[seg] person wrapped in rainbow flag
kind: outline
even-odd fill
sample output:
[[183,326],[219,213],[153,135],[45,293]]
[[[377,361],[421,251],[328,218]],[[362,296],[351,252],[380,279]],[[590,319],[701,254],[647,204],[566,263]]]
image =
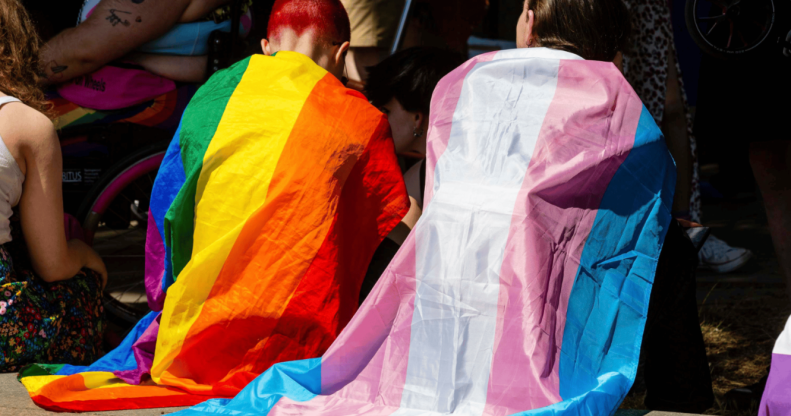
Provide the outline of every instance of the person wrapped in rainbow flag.
[[232,397],[276,362],[318,357],[329,347],[357,309],[360,286],[375,248],[408,211],[409,203],[386,118],[359,93],[346,89],[340,81],[350,34],[348,17],[339,0],[280,0],[275,3],[269,23],[269,38],[261,42],[267,56],[255,55],[213,76],[196,94],[187,107],[155,181],[150,208],[146,249],[146,288],[152,312],[140,322],[120,347],[89,367],[33,365],[19,375],[36,404],[51,410],[88,411],[192,405],[213,397]]

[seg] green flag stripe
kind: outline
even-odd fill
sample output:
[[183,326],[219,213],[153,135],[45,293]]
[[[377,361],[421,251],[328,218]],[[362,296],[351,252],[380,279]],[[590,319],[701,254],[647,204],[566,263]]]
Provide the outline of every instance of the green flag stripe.
[[[174,282],[192,256],[197,183],[201,173],[204,155],[213,138],[228,103],[236,88],[240,82],[248,66],[250,58],[248,57],[227,69],[214,74],[207,83],[199,89],[188,105],[183,116],[179,139],[186,180],[166,214],[164,227],[166,235],[165,240],[171,249]],[[174,234],[179,237],[175,239],[171,238]]]

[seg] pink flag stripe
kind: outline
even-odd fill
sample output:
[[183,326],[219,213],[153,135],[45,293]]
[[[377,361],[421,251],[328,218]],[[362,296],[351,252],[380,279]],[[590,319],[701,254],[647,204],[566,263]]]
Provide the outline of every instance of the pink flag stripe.
[[[535,151],[516,204],[501,274],[498,323],[485,415],[507,415],[524,409],[527,402],[534,410],[560,401],[558,367],[569,296],[579,267],[581,254],[597,213],[600,202],[612,177],[631,149],[643,105],[636,96],[614,97],[625,90],[613,64],[590,62],[585,68],[587,77],[577,73],[581,67],[561,59],[558,72],[557,92],[546,114]],[[589,77],[590,72],[596,73],[598,77]],[[614,109],[607,105],[616,102]]]
[[345,329],[322,358],[322,395],[336,394],[334,396],[374,403],[382,407],[370,414],[387,415],[397,409],[400,403],[407,369],[411,325],[415,298],[415,236],[411,233],[391,263],[399,266],[387,270],[358,311],[355,317]]
[[149,210],[146,241],[149,242],[146,246],[145,278],[145,282],[147,297],[149,308],[155,311],[161,311],[164,303],[165,294],[162,288],[162,279],[164,275],[164,258],[166,254],[165,246],[158,227],[155,221],[155,217]]
[[429,134],[430,140],[427,141],[426,178],[423,206],[428,206],[434,192],[434,169],[439,158],[446,149],[449,141],[453,121],[452,117],[456,109],[466,76],[478,63],[487,62],[495,58],[498,52],[492,52],[476,56],[443,78],[442,82],[438,84],[432,95],[431,112],[429,119]]

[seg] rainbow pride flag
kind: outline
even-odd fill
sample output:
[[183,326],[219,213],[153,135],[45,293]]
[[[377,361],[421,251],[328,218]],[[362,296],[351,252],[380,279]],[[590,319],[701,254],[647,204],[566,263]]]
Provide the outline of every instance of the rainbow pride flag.
[[277,364],[253,381],[234,399],[211,400],[184,411],[182,415],[520,415],[612,415],[634,382],[653,278],[668,225],[676,170],[655,122],[613,63],[585,61],[570,53],[542,48],[498,51],[476,57],[449,74],[438,84],[432,99],[428,144],[425,209],[419,222],[354,318],[322,357]]
[[197,87],[188,83],[175,90],[154,98],[147,102],[119,110],[98,110],[82,107],[63,98],[54,90],[48,91],[46,97],[52,107],[51,111],[56,129],[64,130],[82,126],[115,123],[129,123],[158,128],[172,133],[176,131],[185,108],[195,93]]
[[337,79],[302,54],[281,51],[273,57],[256,55],[214,75],[197,93],[187,108],[157,176],[151,201],[146,248],[146,282],[149,304],[154,311],[143,319],[118,348],[89,367],[35,365],[20,373],[20,379],[38,405],[51,410],[87,411],[192,405],[213,397],[232,397],[274,363],[322,356],[357,310],[359,292],[367,266],[378,244],[405,215],[409,204],[386,118],[355,91],[347,90]]

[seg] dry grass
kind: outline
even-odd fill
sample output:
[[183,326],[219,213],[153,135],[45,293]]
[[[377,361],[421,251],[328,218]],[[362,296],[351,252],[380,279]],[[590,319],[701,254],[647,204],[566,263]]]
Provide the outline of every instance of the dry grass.
[[713,388],[718,402],[709,414],[734,415],[746,414],[755,415],[757,411],[739,413],[725,408],[722,398],[725,393],[734,388],[756,383],[767,373],[771,360],[771,353],[776,339],[782,330],[791,310],[786,292],[782,285],[771,287],[759,294],[746,294],[734,301],[710,302],[701,306],[699,312],[701,327],[707,347],[707,353],[712,373]]
[[[737,295],[726,300],[713,301],[709,298],[699,306],[699,315],[702,331],[706,344],[716,403],[706,414],[729,416],[751,416],[757,414],[757,402],[752,410],[739,410],[729,409],[724,399],[725,393],[734,388],[749,385],[757,382],[765,375],[770,364],[772,348],[777,337],[782,330],[791,310],[785,290],[782,285],[766,285],[760,288],[735,285],[720,285],[716,287],[710,285],[698,287],[703,291],[734,291]],[[644,408],[643,402],[645,391],[639,380],[620,408],[639,409]]]

